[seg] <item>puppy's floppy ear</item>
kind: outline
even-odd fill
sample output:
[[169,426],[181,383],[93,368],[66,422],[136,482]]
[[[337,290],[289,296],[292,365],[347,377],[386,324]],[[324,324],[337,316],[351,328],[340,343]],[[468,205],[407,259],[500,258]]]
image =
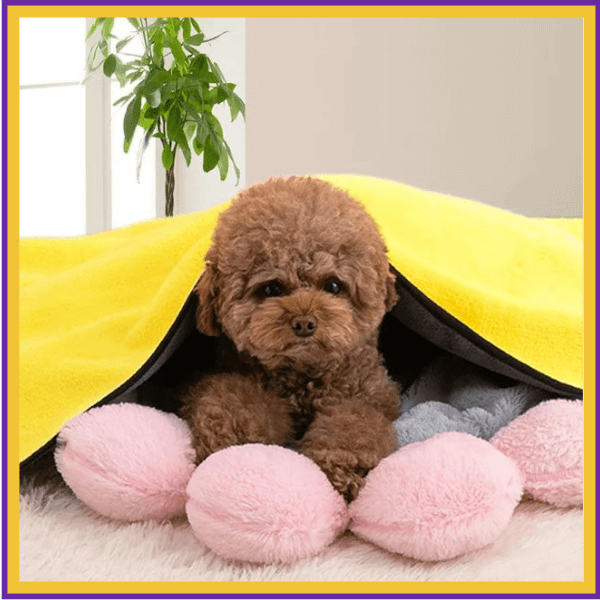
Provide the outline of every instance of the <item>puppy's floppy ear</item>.
[[204,270],[194,288],[194,292],[198,295],[198,303],[196,311],[196,327],[203,334],[211,336],[217,336],[222,332],[218,322],[217,313],[218,281],[218,273],[215,265],[208,261]]
[[386,278],[386,299],[385,303],[386,307],[386,311],[390,311],[396,304],[400,299],[399,295],[396,288],[396,276],[392,269],[390,268]]

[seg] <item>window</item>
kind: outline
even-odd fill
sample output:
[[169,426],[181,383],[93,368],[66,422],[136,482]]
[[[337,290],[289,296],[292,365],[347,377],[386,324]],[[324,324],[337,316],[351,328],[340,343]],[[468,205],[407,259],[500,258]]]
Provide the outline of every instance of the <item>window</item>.
[[[25,18],[20,20],[20,231],[22,236],[52,235],[74,235],[86,233],[85,197],[85,89],[82,83],[85,61],[85,19],[53,19]],[[74,52],[73,48],[80,48],[80,52]],[[48,31],[51,20],[52,32]]]
[[[136,171],[139,139],[135,139],[129,154],[122,151],[122,107],[112,107],[112,102],[125,93],[116,82],[109,82],[99,70],[84,82],[87,51],[85,37],[93,19],[75,18],[21,18],[20,23],[20,236],[68,236],[92,233],[156,217],[156,161],[154,143],[145,151],[138,178]],[[118,19],[116,27],[127,27],[126,19]]]

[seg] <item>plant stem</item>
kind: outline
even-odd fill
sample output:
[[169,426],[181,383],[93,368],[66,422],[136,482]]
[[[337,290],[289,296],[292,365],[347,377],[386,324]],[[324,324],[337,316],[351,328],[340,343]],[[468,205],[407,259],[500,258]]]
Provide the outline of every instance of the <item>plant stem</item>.
[[165,190],[165,213],[167,217],[172,217],[174,209],[174,189],[175,185],[174,168],[174,164],[170,169],[166,171]]

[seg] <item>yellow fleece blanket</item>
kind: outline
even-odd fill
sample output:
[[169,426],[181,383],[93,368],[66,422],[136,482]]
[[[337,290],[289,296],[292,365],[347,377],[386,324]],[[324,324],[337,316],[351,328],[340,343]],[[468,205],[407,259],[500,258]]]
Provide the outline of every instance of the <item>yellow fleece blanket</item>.
[[[20,359],[19,419],[20,461],[28,458],[53,437],[67,420],[92,406],[132,377],[153,354],[179,313],[204,266],[203,259],[219,214],[229,203],[204,212],[145,222],[108,232],[77,238],[22,239],[20,243]],[[530,219],[472,201],[420,190],[398,183],[366,176],[322,176],[360,200],[378,223],[386,241],[391,265],[432,301],[490,343],[518,361],[555,380],[577,388],[582,388],[582,331],[583,281],[581,220]]]

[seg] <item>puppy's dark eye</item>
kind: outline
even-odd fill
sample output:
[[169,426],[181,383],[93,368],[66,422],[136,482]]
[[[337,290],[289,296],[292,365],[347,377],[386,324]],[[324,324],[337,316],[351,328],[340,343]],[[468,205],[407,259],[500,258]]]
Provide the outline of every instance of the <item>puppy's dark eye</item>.
[[284,295],[285,289],[283,285],[279,281],[273,280],[258,288],[258,293],[261,297],[265,298],[278,297]]
[[334,295],[338,295],[343,289],[343,284],[338,280],[334,279],[330,279],[325,282],[323,287],[324,291]]

